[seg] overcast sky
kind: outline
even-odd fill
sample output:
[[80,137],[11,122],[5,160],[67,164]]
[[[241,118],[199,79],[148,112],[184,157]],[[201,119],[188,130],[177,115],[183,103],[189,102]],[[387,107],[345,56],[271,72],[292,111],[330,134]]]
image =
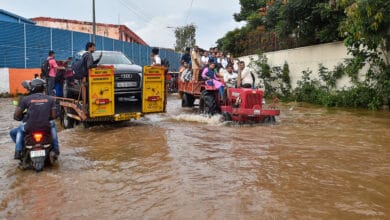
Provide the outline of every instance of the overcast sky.
[[[173,48],[175,40],[173,29],[166,28],[168,26],[175,27],[193,23],[197,26],[196,39],[198,45],[203,48],[208,48],[215,45],[216,40],[222,37],[226,32],[243,25],[234,21],[233,14],[240,11],[239,0],[95,0],[96,8],[96,21],[102,23],[125,24],[147,42],[151,46],[167,47]],[[92,21],[92,0],[16,0],[1,0],[1,8],[26,18],[41,17],[39,16],[87,21]]]

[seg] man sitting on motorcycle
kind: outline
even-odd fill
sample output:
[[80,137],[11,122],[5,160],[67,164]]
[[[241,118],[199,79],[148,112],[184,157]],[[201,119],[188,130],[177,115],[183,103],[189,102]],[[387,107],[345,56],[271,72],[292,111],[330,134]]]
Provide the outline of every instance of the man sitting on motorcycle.
[[[30,132],[39,130],[40,131],[52,132],[51,133],[53,141],[53,150],[56,154],[58,156],[60,152],[59,151],[58,137],[54,121],[50,121],[56,118],[56,107],[54,99],[51,96],[45,95],[43,93],[45,89],[44,85],[44,81],[40,79],[35,79],[30,82],[31,94],[23,98],[16,109],[14,115],[14,119],[18,121],[24,120],[26,122],[18,127],[18,131]],[[15,155],[15,159],[20,159],[23,145],[23,132],[21,132],[14,138],[16,143]],[[25,117],[23,113],[27,110]]]

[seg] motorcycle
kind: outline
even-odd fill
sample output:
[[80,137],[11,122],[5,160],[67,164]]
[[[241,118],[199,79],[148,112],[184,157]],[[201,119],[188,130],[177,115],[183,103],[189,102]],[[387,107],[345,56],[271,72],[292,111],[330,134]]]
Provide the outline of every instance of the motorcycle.
[[[26,132],[24,133],[23,148],[21,154],[20,164],[19,167],[23,170],[29,169],[33,169],[38,172],[42,171],[45,165],[53,165],[56,160],[58,159],[57,156],[53,150],[53,139],[50,132],[50,128],[46,131],[39,131]],[[25,79],[22,83],[22,86],[29,91],[31,91],[30,81]],[[13,103],[16,107],[18,105],[19,101],[14,100]]]
[[46,164],[50,166],[53,165],[56,160],[57,160],[56,155],[53,150],[53,140],[51,136],[50,132],[42,131],[34,131],[29,133],[25,133],[24,142],[24,147],[22,151],[21,163],[20,164],[22,170],[33,169],[38,172],[42,171]]

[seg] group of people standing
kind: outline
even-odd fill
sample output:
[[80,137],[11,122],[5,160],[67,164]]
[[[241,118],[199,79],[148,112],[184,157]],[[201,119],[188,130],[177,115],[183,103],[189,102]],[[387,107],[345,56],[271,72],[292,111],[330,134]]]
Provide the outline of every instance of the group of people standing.
[[191,48],[187,48],[181,59],[181,67],[180,72],[182,81],[195,81],[204,80],[212,83],[217,89],[222,86],[230,88],[252,88],[254,84],[254,78],[249,69],[245,66],[245,62],[234,58],[229,52],[224,52],[217,49],[219,48],[210,48],[209,51],[203,50],[196,46],[191,50]]

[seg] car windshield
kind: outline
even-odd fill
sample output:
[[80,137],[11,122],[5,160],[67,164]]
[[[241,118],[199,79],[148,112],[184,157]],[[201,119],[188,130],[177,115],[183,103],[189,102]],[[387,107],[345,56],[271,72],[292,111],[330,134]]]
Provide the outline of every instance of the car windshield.
[[[104,51],[101,59],[99,63],[100,64],[126,64],[131,65],[132,63],[125,55],[119,52],[110,52]],[[101,52],[99,51],[95,51],[97,52],[93,53],[94,60],[98,59],[99,56]]]

